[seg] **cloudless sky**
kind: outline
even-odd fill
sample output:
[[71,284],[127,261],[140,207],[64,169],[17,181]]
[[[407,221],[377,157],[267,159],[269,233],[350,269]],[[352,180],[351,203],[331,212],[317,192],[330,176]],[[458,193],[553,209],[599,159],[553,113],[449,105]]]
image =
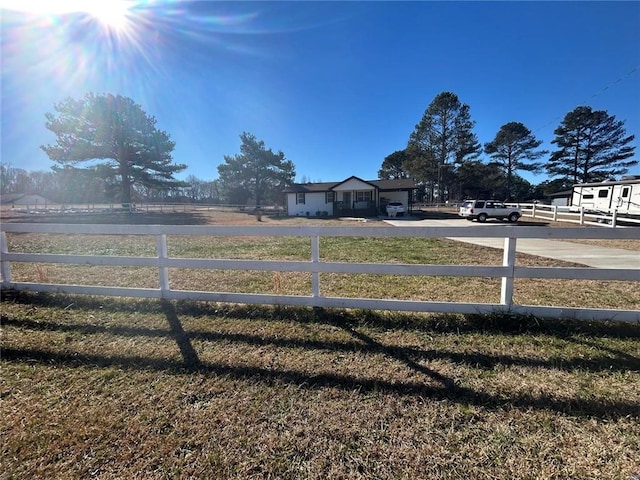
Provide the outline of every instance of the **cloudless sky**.
[[[374,180],[385,156],[402,149],[430,102],[440,92],[451,91],[468,105],[480,143],[491,142],[502,125],[512,121],[524,123],[543,143],[542,148],[553,151],[553,132],[567,112],[582,104],[604,110],[625,122],[626,132],[637,136],[634,145],[640,145],[640,2],[281,2],[143,1],[125,2],[126,14],[100,9],[96,5],[119,5],[118,0],[34,1],[2,0],[2,96],[1,155],[4,164],[28,170],[47,170],[54,164],[38,146],[55,143],[55,136],[45,128],[45,114],[67,95],[78,99],[88,92],[122,94],[138,103],[176,143],[173,159],[189,166],[178,178],[194,175],[203,180],[214,180],[225,155],[239,154],[241,132],[247,131],[294,163],[298,181],[340,181],[352,175],[368,180]],[[535,184],[547,178],[519,172]],[[629,173],[640,174],[639,166]]]

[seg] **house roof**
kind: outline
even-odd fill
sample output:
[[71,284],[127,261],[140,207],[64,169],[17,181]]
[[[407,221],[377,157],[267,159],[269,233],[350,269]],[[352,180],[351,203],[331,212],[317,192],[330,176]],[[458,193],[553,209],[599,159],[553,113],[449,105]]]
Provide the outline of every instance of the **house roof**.
[[40,205],[51,204],[54,203],[45,198],[39,195],[33,194],[15,193],[13,194],[4,194],[0,196],[0,204],[7,205],[7,204],[22,205],[34,205],[38,204]]
[[313,193],[330,191],[337,186],[342,184],[352,179],[360,180],[361,182],[369,184],[374,188],[385,191],[394,190],[408,190],[416,188],[418,187],[413,179],[399,179],[377,180],[363,180],[353,176],[342,181],[336,182],[307,183],[301,184],[294,184],[284,190],[284,193]]
[[561,191],[553,193],[548,195],[550,197],[568,197],[572,196],[573,192],[573,190],[564,190],[566,191]]
[[414,179],[390,179],[386,180],[378,180],[370,182],[376,185],[381,190],[407,189],[413,189],[417,188],[417,186]]

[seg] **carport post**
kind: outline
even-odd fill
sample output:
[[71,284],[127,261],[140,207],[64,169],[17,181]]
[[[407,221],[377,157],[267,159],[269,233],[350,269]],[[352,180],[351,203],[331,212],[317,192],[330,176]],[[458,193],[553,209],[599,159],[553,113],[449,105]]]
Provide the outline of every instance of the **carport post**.
[[513,303],[514,268],[515,266],[516,242],[516,238],[512,237],[508,237],[504,239],[503,266],[508,267],[509,275],[505,277],[502,277],[501,288],[501,304],[510,307]]

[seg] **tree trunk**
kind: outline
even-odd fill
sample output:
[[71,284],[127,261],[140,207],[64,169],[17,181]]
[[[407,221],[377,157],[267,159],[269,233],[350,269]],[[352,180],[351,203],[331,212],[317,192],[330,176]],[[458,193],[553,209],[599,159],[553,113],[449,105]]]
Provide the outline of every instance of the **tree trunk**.
[[119,159],[118,157],[122,186],[122,197],[121,199],[123,207],[127,208],[131,208],[131,181],[129,173],[129,167],[128,160],[126,154],[122,148],[119,151]]

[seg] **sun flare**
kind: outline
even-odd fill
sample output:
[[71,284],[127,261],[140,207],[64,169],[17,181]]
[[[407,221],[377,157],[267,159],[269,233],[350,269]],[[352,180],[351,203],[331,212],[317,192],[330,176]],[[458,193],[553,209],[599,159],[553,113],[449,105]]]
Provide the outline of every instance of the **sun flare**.
[[124,0],[102,0],[104,1],[88,2],[85,6],[85,11],[97,20],[101,22],[104,26],[118,30],[125,28],[129,20],[129,18],[131,3]]
[[135,3],[131,0],[2,0],[2,7],[7,9],[25,12],[33,14],[54,15],[61,15],[75,13],[83,13],[98,21],[106,27],[117,30],[125,28],[130,20],[131,10]]

